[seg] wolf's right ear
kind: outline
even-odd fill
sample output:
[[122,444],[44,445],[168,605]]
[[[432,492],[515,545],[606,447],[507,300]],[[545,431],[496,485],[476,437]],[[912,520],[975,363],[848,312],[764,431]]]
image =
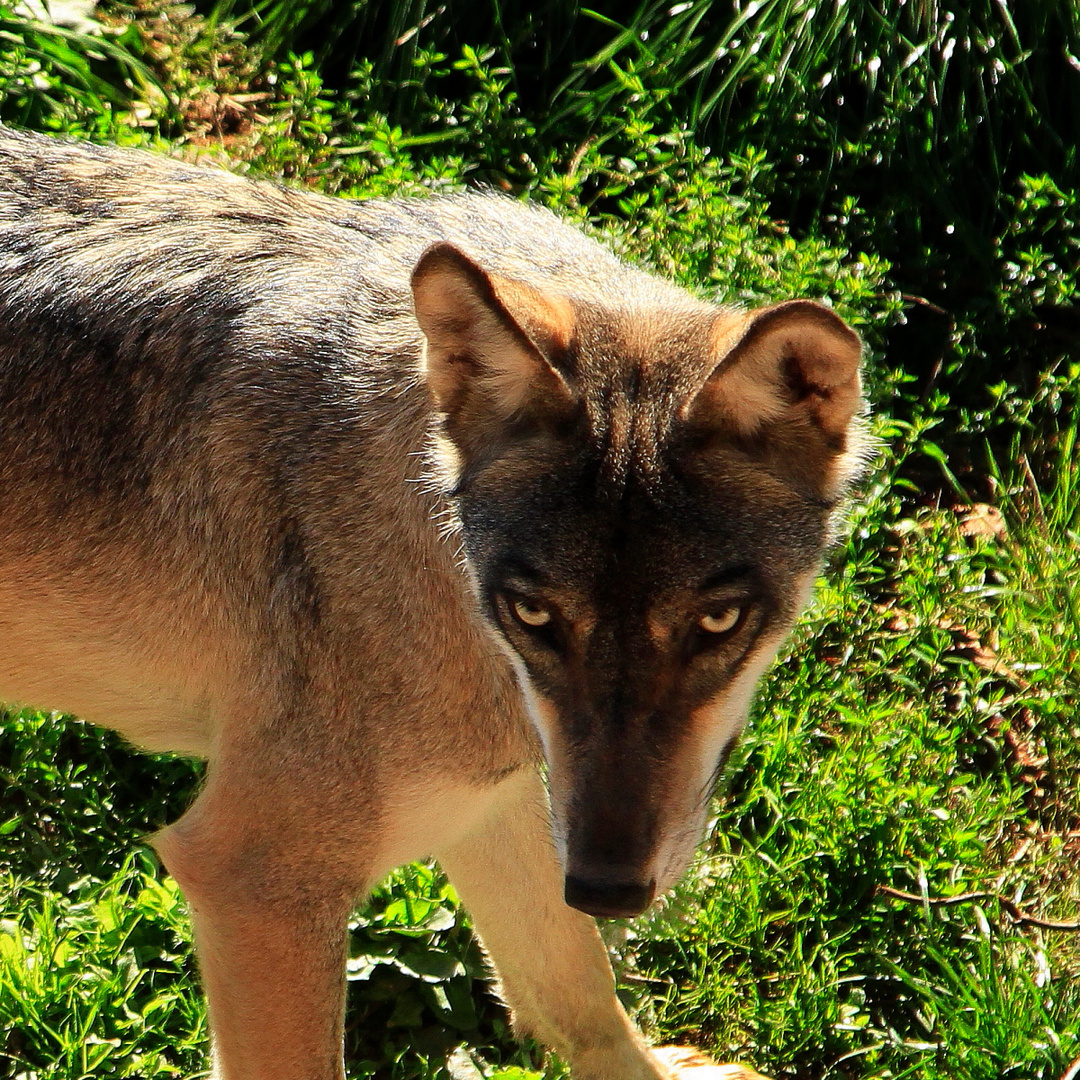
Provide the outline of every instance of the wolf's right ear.
[[719,318],[714,326],[717,365],[684,407],[684,419],[700,432],[725,432],[744,439],[769,461],[775,472],[819,500],[835,501],[857,476],[867,458],[870,445],[865,432],[860,372],[862,346],[858,335],[830,309],[811,301],[795,300],[768,307],[739,318]]
[[574,397],[565,379],[549,359],[568,346],[573,330],[573,311],[569,302],[557,296],[549,296],[519,282],[490,275],[450,243],[437,243],[423,253],[411,277],[417,323],[427,339],[423,372],[437,408],[446,420],[448,433],[466,455],[481,450],[516,421],[538,416],[558,416],[572,408]]
[[701,427],[724,426],[743,435],[752,435],[779,425],[817,435],[827,447],[841,448],[862,404],[860,365],[862,346],[858,335],[829,308],[814,302],[795,299],[756,311],[738,323],[718,323],[718,365],[685,408],[687,419]]

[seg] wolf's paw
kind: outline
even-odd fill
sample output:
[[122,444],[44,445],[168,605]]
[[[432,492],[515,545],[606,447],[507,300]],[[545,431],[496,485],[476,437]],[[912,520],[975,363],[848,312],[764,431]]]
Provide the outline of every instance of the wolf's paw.
[[768,1080],[749,1066],[738,1064],[718,1064],[706,1055],[691,1047],[667,1046],[652,1049],[652,1053],[665,1067],[675,1080]]

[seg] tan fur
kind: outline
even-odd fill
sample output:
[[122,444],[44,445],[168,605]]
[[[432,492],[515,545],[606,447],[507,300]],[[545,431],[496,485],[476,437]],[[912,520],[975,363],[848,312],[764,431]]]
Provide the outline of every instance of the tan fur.
[[[219,1080],[340,1080],[345,926],[350,907],[392,866],[435,854],[459,890],[492,957],[517,1026],[561,1051],[580,1080],[756,1077],[748,1067],[719,1067],[687,1049],[650,1052],[619,1006],[604,949],[588,912],[632,914],[676,880],[699,837],[710,785],[744,721],[753,687],[804,602],[860,454],[858,340],[830,311],[801,301],[748,314],[715,307],[630,266],[545,212],[488,195],[368,204],[322,199],[141,155],[0,132],[0,696],[111,725],[139,745],[207,757],[207,783],[188,813],[153,840],[191,905]],[[727,633],[702,638],[702,618],[734,606],[747,615]],[[535,627],[514,617],[522,600],[551,616]],[[555,831],[537,765],[546,756]]]

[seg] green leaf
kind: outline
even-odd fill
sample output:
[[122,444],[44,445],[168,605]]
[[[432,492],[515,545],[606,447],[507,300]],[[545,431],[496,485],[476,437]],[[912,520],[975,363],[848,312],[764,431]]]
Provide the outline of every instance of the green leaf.
[[427,949],[407,948],[394,962],[401,971],[421,978],[427,982],[442,982],[463,974],[465,969],[461,961],[447,952],[436,949]]

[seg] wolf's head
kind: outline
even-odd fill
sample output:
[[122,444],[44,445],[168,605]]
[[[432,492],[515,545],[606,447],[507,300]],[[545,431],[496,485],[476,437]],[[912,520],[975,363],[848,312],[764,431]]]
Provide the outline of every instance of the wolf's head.
[[858,468],[861,403],[859,338],[828,308],[798,300],[747,313],[712,307],[674,290],[600,301],[546,289],[486,273],[454,247],[440,243],[424,253],[412,277],[417,318],[427,340],[424,372],[442,422],[438,454],[461,522],[465,551],[482,609],[515,663],[548,759],[555,837],[565,870],[567,903],[593,915],[624,916],[639,913],[680,874],[700,837],[711,787],[744,722],[754,686],[805,603],[831,536],[838,505]]

